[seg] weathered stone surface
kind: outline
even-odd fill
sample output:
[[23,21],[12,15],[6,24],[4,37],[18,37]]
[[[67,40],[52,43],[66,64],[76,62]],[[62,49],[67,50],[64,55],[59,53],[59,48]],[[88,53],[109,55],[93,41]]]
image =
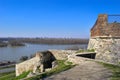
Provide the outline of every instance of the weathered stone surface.
[[18,76],[24,72],[29,71],[30,70],[34,72],[32,73],[36,73],[38,70],[39,68],[40,72],[44,72],[46,68],[46,70],[49,68],[55,67],[56,65],[56,63],[52,61],[55,61],[56,59],[61,60],[67,59],[69,57],[67,56],[71,54],[76,51],[68,50],[48,50],[50,51],[38,52],[37,51],[36,56],[31,59],[18,64],[16,64],[16,76]]
[[57,61],[53,61],[52,64],[52,68],[54,68],[58,66],[58,65]]
[[113,39],[115,38],[107,39],[103,39],[98,38],[94,39],[90,39],[90,43],[89,44],[88,49],[95,49],[96,53],[96,59],[106,61],[104,62],[108,62],[118,64],[120,61],[120,39]]
[[18,76],[24,72],[31,70],[33,70],[34,65],[41,60],[40,59],[39,57],[35,57],[31,59],[18,64],[16,64],[16,76]]
[[43,72],[45,71],[44,65],[43,63],[40,67],[42,73]]
[[33,73],[40,72],[40,66],[42,65],[40,61],[39,62],[35,62],[37,63],[35,64],[33,69]]
[[16,76],[18,76],[24,72],[32,70],[30,71],[34,71],[32,72],[34,73],[38,72],[38,69],[42,71],[39,72],[44,72],[46,68],[51,68],[52,67],[52,63],[55,59],[56,60],[52,53],[48,51],[43,51],[45,52],[38,52],[36,53],[36,57],[35,57],[31,59],[18,64],[16,64]]
[[33,58],[29,60],[24,61],[24,62],[17,64],[16,65],[16,71],[15,69],[16,73],[16,76],[18,76],[24,72],[31,70],[32,71],[34,69],[33,73],[34,71],[35,73],[35,69],[36,70],[34,66],[36,65],[36,62],[37,64],[40,60],[40,58],[37,53],[36,57]]
[[75,56],[78,54],[73,54],[68,56],[68,61],[73,63],[74,64],[81,64],[85,62],[85,61],[89,61],[93,59],[91,59],[82,57]]
[[57,60],[64,60],[68,58],[68,55],[75,53],[77,51],[71,50],[49,50],[55,57]]
[[99,60],[104,60],[102,61],[118,64],[120,61],[120,23],[115,23],[117,22],[112,23],[108,23],[107,18],[108,20],[108,16],[105,14],[103,15],[99,15],[97,20],[95,24],[91,30],[91,37],[89,41],[88,48],[89,49],[95,49],[96,53],[97,53],[96,55],[96,59]]
[[115,39],[102,39],[101,41],[101,39],[97,42],[99,42],[98,46],[96,48],[96,53],[97,51],[96,58],[96,59],[105,61],[106,62],[115,63],[113,64],[118,64],[120,60],[120,46],[119,42],[120,44],[120,39],[115,40],[117,39],[113,40]]

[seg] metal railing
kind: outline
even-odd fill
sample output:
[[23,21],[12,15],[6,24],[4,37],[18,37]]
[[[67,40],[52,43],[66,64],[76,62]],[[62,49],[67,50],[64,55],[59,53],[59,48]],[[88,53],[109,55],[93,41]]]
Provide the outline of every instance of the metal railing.
[[108,15],[108,23],[120,23],[120,14],[118,15]]

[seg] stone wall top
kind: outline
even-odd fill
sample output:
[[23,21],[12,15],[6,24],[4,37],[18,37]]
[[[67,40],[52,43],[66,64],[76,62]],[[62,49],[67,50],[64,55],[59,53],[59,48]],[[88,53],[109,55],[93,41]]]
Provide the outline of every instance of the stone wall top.
[[108,23],[108,15],[104,14],[100,14],[98,17],[98,18],[95,24],[91,30],[91,38],[94,38],[99,36],[103,37],[101,36],[111,37],[109,36],[116,37],[120,37],[120,23],[115,23],[117,22],[112,23]]

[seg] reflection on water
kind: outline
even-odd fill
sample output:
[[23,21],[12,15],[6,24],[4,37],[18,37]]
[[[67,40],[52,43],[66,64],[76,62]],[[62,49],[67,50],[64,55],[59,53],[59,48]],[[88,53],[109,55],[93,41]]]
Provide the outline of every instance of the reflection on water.
[[39,44],[26,44],[26,46],[18,47],[9,47],[11,46],[0,48],[0,61],[7,60],[13,61],[14,60],[20,60],[18,59],[22,56],[30,56],[32,54],[36,53],[38,51],[42,51],[50,49],[64,49],[74,46],[78,46],[80,48],[86,48],[87,46],[87,44],[84,44],[80,45],[82,44],[68,45],[53,45]]

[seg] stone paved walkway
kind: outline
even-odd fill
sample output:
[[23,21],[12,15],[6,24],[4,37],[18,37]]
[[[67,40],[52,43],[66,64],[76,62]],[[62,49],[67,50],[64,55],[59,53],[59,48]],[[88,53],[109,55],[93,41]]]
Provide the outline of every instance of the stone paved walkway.
[[111,74],[111,70],[110,72],[109,70],[105,68],[101,65],[95,62],[91,61],[85,61],[85,62],[78,65],[71,69],[60,73],[55,75],[53,75],[43,80],[109,80],[110,77],[112,73]]

